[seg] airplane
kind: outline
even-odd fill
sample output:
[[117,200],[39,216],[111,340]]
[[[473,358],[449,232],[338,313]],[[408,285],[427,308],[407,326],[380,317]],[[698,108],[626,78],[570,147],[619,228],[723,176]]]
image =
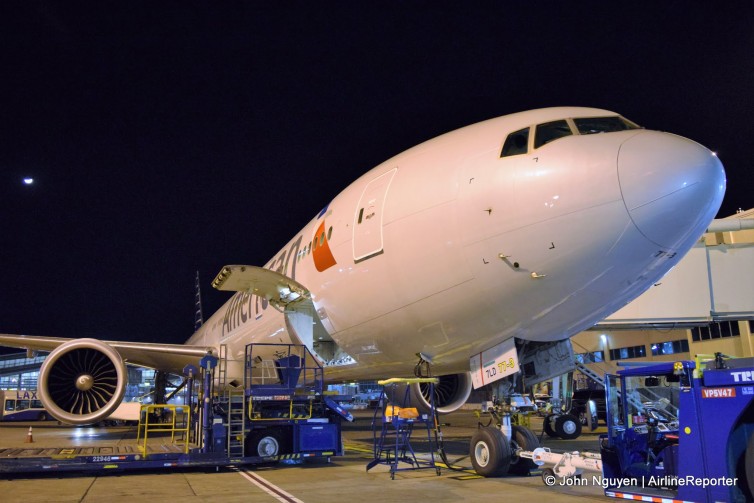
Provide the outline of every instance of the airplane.
[[38,391],[47,411],[60,421],[85,425],[108,417],[121,403],[127,379],[125,362],[180,374],[183,368],[225,345],[228,380],[242,379],[245,345],[256,342],[305,344],[321,362],[328,381],[411,376],[419,358],[431,364],[432,373],[439,378],[437,407],[442,413],[456,410],[467,400],[483,369],[474,367],[489,351],[519,354],[513,342],[545,343],[564,340],[590,327],[641,294],[677,264],[708,227],[721,205],[726,185],[724,166],[713,152],[691,140],[668,133],[644,129],[613,111],[580,107],[553,107],[501,116],[446,133],[399,154],[364,174],[342,191],[264,266],[224,266],[212,286],[235,294],[182,345],[0,334],[0,345],[51,352],[40,369]]

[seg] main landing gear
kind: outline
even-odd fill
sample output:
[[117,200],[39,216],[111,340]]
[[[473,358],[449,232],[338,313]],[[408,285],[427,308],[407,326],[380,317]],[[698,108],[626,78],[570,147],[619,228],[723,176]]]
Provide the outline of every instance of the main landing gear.
[[495,420],[496,426],[480,426],[472,437],[470,445],[470,456],[473,467],[477,474],[487,477],[496,477],[508,474],[515,475],[528,475],[530,470],[536,466],[533,461],[518,455],[523,451],[532,451],[540,446],[537,438],[532,431],[523,426],[511,424],[511,413],[515,413],[517,409],[510,405],[497,405],[488,411]]
[[488,426],[480,427],[472,437],[470,445],[470,454],[472,465],[477,474],[486,477],[496,477],[508,474],[515,475],[528,475],[531,469],[535,467],[534,461],[518,456],[520,451],[532,451],[540,445],[535,435],[528,428],[513,425],[512,439],[505,435],[499,428]]

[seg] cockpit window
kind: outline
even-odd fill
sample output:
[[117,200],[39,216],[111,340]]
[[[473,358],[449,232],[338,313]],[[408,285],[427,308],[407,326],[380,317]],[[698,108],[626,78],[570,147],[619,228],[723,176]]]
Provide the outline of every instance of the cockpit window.
[[528,147],[529,127],[521,130],[510,133],[504,143],[500,157],[514,156],[527,153]]
[[571,135],[572,132],[566,120],[559,120],[537,125],[536,130],[535,143],[534,148],[538,148],[548,143],[563,137]]
[[573,119],[576,126],[580,134],[585,135],[606,132],[612,132],[633,129],[639,129],[639,126],[619,116],[603,117],[579,118]]

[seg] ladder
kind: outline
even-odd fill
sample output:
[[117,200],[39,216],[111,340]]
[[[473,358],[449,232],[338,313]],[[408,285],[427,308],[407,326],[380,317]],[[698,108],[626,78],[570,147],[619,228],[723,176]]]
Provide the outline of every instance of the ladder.
[[218,389],[222,390],[226,388],[227,380],[227,345],[221,344],[219,348],[218,361],[217,371],[218,383]]
[[244,457],[245,451],[244,447],[245,441],[245,422],[246,396],[243,388],[239,389],[234,389],[227,387],[225,394],[227,409],[227,449],[228,457],[232,458],[239,457]]
[[226,421],[225,425],[227,434],[227,451],[228,457],[244,457],[245,430],[245,418],[246,398],[243,388],[236,389],[228,385],[227,380],[227,345],[221,343],[219,350],[217,372],[217,386],[218,390],[222,390],[222,394],[219,394],[221,407],[227,411]]

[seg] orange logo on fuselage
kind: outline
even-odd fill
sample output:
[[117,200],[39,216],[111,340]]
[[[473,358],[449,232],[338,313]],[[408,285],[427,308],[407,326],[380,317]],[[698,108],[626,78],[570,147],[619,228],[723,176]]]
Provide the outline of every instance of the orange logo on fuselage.
[[336,264],[336,261],[329,247],[327,232],[325,230],[325,223],[324,219],[316,231],[312,244],[312,253],[315,266],[318,271],[322,272]]

